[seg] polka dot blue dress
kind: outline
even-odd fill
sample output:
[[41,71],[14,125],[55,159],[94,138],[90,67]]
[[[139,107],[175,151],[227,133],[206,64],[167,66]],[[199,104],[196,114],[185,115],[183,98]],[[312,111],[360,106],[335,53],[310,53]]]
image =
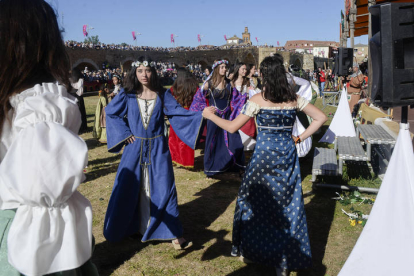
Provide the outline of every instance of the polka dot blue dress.
[[[253,102],[248,101],[243,108],[242,113],[252,117],[256,115],[256,120],[258,128],[257,142],[255,150],[248,165],[239,191],[234,218],[232,256],[240,255],[252,261],[279,268],[293,270],[302,269],[311,267],[311,252],[303,200],[299,162],[295,144],[291,136],[296,116],[296,107],[287,107],[282,109],[272,108],[262,108]],[[302,109],[308,103],[302,98],[298,98],[298,108]]]

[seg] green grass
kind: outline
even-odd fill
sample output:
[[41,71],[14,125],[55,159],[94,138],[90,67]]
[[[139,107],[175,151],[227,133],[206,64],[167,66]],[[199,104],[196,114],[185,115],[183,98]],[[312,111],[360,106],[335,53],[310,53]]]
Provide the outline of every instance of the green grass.
[[[197,149],[195,166],[193,170],[174,167],[179,204],[180,218],[183,224],[186,238],[192,240],[194,244],[191,250],[178,252],[168,242],[152,243],[141,243],[139,236],[132,236],[119,243],[110,243],[105,240],[102,233],[105,214],[121,155],[108,153],[105,145],[101,144],[92,137],[92,125],[98,96],[85,97],[88,120],[89,131],[81,135],[89,147],[89,163],[86,169],[86,182],[81,185],[80,190],[92,203],[94,213],[93,224],[93,231],[96,241],[93,262],[97,265],[100,275],[219,275],[253,275],[274,275],[274,269],[259,265],[247,265],[230,256],[232,225],[236,199],[241,179],[237,174],[230,173],[221,175],[215,179],[206,179],[203,170],[203,157]],[[337,196],[333,190],[313,190],[311,181],[312,151],[307,158],[301,159],[302,184],[314,265],[312,269],[295,273],[291,275],[337,275],[352,249],[362,230],[362,226],[350,226],[348,219],[340,209],[348,211],[353,205],[343,206],[331,198]],[[362,171],[360,175],[350,169],[352,164],[345,169],[344,177],[333,177],[320,180],[330,183],[337,183],[371,187],[378,187],[381,181],[368,171]],[[370,213],[371,205],[356,205],[355,208],[366,213]],[[335,112],[336,108],[328,106],[323,112]],[[326,129],[313,136],[317,142]],[[320,107],[320,98],[315,104]],[[318,146],[328,146],[314,142]]]

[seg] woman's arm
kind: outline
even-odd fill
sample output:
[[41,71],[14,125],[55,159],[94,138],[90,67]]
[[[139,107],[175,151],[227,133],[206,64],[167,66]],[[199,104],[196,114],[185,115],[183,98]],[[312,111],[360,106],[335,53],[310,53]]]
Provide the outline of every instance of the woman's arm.
[[225,130],[231,133],[234,133],[240,129],[250,118],[249,116],[243,114],[239,114],[235,119],[231,121],[223,119],[215,115],[215,107],[211,106],[206,108],[205,108],[202,113],[204,118],[208,119],[215,123],[216,125]]
[[299,138],[303,141],[307,138],[311,136],[313,134],[326,122],[327,118],[327,117],[320,109],[309,103],[304,107],[302,111],[307,115],[311,117],[313,120],[312,122],[308,127],[303,133],[299,135]]

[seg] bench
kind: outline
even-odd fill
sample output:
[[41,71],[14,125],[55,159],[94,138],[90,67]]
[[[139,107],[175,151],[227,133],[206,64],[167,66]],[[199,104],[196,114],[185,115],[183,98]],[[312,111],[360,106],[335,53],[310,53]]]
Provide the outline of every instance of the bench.
[[368,158],[362,146],[358,137],[347,137],[337,136],[335,140],[335,151],[338,150],[339,162],[339,167],[338,169],[340,174],[342,174],[343,166],[343,162],[348,160],[361,161],[368,161]]
[[338,169],[336,153],[334,149],[322,148],[315,147],[314,154],[312,169],[312,182],[315,182],[318,175],[338,175]]
[[383,128],[384,127],[378,125],[374,125],[360,124],[357,128],[357,137],[359,137],[359,133],[364,140],[367,147],[366,149],[367,153],[368,161],[371,161],[371,146],[376,144],[379,145],[391,145],[391,150],[397,141]]

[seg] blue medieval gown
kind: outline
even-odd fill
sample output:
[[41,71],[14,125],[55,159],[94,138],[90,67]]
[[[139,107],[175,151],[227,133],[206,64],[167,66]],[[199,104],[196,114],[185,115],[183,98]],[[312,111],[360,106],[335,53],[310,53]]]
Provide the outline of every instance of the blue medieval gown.
[[[240,135],[238,132],[232,134],[222,129],[212,122],[207,120],[207,133],[205,142],[204,161],[204,173],[208,176],[214,175],[231,170],[239,171],[244,169],[245,160],[244,149]],[[208,105],[217,107],[218,116],[224,119],[232,120],[238,115],[246,100],[246,96],[241,94],[237,89],[233,88],[228,84],[224,90],[214,89],[208,96],[206,90],[199,89],[195,95],[190,110],[193,111],[201,111]]]
[[154,107],[150,116],[147,127],[144,126],[138,101],[137,95],[128,93],[123,90],[114,98],[106,108],[106,114],[108,150],[115,153],[119,152],[125,144],[126,139],[134,136],[136,140],[131,144],[126,144],[118,169],[112,193],[109,202],[104,224],[104,235],[108,241],[118,241],[140,231],[140,195],[144,168],[148,170],[150,200],[148,225],[144,227],[145,231],[142,238],[143,242],[154,240],[169,240],[182,237],[183,231],[179,218],[176,189],[170,152],[168,146],[168,141],[164,134],[164,115],[168,117],[170,123],[181,140],[194,149],[203,119],[200,112],[193,112],[186,110],[179,105],[169,91],[163,93],[159,93],[154,103]]
[[261,107],[253,102],[248,101],[241,112],[246,115],[252,117],[256,116],[256,121],[258,128],[257,141],[255,149],[244,175],[237,199],[233,227],[233,245],[232,252],[233,256],[241,255],[249,260],[275,267],[293,270],[308,268],[311,266],[311,252],[302,192],[300,170],[298,156],[295,144],[292,138],[292,128],[295,121],[297,109],[301,110],[306,106],[307,102],[304,98],[298,97],[298,107],[277,108],[273,107]]

